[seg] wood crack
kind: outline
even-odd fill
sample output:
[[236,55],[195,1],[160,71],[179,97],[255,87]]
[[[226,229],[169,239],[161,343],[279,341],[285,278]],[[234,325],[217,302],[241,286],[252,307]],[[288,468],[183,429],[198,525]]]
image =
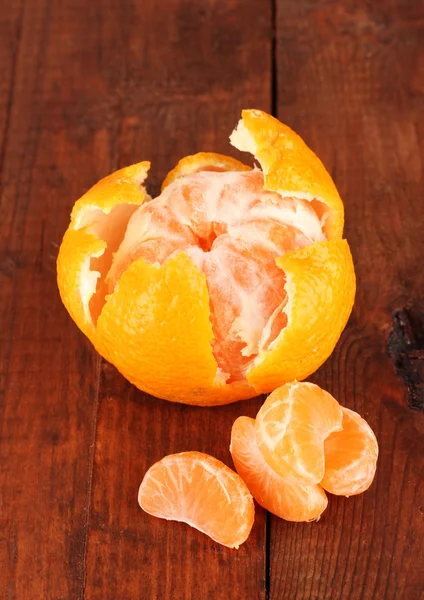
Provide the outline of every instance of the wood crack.
[[86,585],[87,579],[86,575],[87,571],[87,552],[90,522],[94,467],[96,446],[98,417],[100,400],[100,385],[102,373],[102,360],[99,356],[98,360],[97,373],[97,377],[95,389],[95,397],[93,403],[93,409],[92,432],[91,436],[92,442],[90,448],[90,453],[88,463],[88,485],[86,506],[85,521],[83,526],[84,530],[83,555],[83,576],[80,599],[84,600],[86,591]]

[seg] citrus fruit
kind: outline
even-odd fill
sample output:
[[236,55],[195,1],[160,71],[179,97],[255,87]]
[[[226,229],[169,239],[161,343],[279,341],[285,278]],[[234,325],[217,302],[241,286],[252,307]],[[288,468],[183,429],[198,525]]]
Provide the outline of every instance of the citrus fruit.
[[291,476],[294,481],[300,480],[310,485],[319,483],[324,478],[325,464],[325,454],[324,443],[330,434],[342,429],[343,414],[341,406],[330,394],[316,385],[309,383],[292,382],[277,389],[269,396],[257,414],[255,426],[256,442],[266,461],[274,471],[284,477]]
[[254,520],[254,505],[252,497],[244,482],[235,472],[218,460],[206,454],[198,452],[185,452],[166,456],[150,468],[145,475],[139,489],[138,500],[142,509],[152,515],[164,519],[184,522],[201,531],[217,542],[230,548],[238,548],[249,536]]
[[357,413],[346,408],[342,408],[343,415],[342,430],[331,434],[324,442],[325,460],[325,472],[321,483],[322,487],[332,494],[350,496],[362,493],[371,485],[375,474],[378,455],[378,445],[374,433],[366,421]]
[[153,395],[173,401],[207,405],[223,404],[268,392],[288,381],[304,379],[324,362],[333,349],[351,312],[355,291],[355,274],[348,244],[343,238],[343,204],[329,175],[317,157],[291,129],[260,110],[247,110],[230,138],[235,147],[252,152],[262,167],[253,169],[232,158],[212,153],[202,153],[182,159],[166,178],[160,195],[152,200],[142,186],[150,164],[145,162],[115,172],[94,186],[75,205],[58,256],[58,283],[61,296],[72,318],[93,343],[99,353],[116,366],[134,385]]
[[280,518],[290,521],[306,521],[317,520],[327,507],[328,501],[324,490],[318,485],[306,485],[301,482],[293,482],[290,478],[280,477],[266,462],[256,443],[255,434],[255,420],[251,418],[242,416],[234,422],[231,433],[231,443],[230,450],[236,470],[247,486],[256,501],[263,507]]

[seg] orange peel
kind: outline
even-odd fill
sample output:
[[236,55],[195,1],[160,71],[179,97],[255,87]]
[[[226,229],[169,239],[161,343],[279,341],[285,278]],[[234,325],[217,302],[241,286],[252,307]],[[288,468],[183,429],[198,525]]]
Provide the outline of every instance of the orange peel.
[[282,197],[296,197],[306,199],[312,202],[320,202],[330,209],[324,226],[328,239],[342,239],[344,220],[344,206],[333,180],[318,157],[293,130],[273,117],[259,110],[243,110],[241,119],[237,127],[230,137],[231,142],[238,150],[248,152],[253,155],[260,164],[265,178],[265,189],[272,190],[279,193]]

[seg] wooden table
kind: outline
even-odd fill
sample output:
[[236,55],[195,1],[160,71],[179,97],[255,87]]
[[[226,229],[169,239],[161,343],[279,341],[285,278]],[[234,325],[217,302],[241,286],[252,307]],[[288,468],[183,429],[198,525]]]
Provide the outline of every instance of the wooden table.
[[[415,400],[422,403],[423,330],[418,323],[424,309],[423,147],[424,129],[424,4],[422,0],[131,0],[11,0],[0,16],[0,157],[1,179],[0,260],[0,598],[10,600],[90,599],[231,600],[375,599],[416,600],[424,597],[424,486],[424,415],[407,407],[407,383],[416,377]],[[346,235],[352,247],[358,278],[358,293],[352,317],[333,355],[312,379],[369,420],[379,439],[381,452],[376,480],[369,492],[354,499],[331,498],[329,509],[318,524],[290,524],[258,510],[252,535],[238,552],[225,549],[185,525],[149,518],[137,505],[137,488],[147,467],[167,453],[191,449],[209,452],[231,465],[228,447],[231,424],[239,414],[254,415],[264,398],[215,409],[200,409],[158,401],[136,390],[100,358],[71,321],[61,303],[56,286],[55,259],[72,204],[95,181],[119,167],[148,158],[153,162],[150,188],[155,194],[165,174],[180,157],[204,149],[237,155],[227,142],[242,107],[263,108],[295,128],[321,157],[335,179],[346,205]],[[392,326],[392,310],[406,308],[413,322],[409,329],[401,312],[390,348],[405,377],[397,376],[386,346]]]

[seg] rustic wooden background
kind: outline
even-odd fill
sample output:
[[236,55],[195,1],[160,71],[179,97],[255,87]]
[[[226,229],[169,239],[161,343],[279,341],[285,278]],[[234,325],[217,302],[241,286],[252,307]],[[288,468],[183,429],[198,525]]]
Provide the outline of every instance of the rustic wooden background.
[[[0,158],[1,180],[0,251],[0,599],[193,600],[424,599],[424,415],[407,407],[405,381],[397,375],[386,350],[394,309],[405,307],[424,313],[423,148],[424,126],[424,2],[420,0],[7,0],[0,10]],[[329,509],[318,524],[291,524],[269,516],[259,507],[253,534],[238,552],[227,550],[186,526],[150,518],[137,507],[137,488],[147,467],[167,453],[191,449],[206,451],[231,464],[228,448],[231,423],[240,414],[254,415],[263,398],[213,410],[179,406],[153,399],[131,387],[112,367],[100,359],[69,318],[60,301],[55,280],[55,258],[74,200],[99,178],[124,165],[149,158],[153,163],[150,188],[155,193],[165,173],[183,156],[203,149],[235,154],[227,139],[243,107],[264,108],[295,128],[320,155],[336,181],[346,205],[346,232],[356,263],[359,290],[353,315],[331,359],[311,378],[368,419],[379,439],[381,454],[376,481],[365,495],[351,499],[331,498]]]

